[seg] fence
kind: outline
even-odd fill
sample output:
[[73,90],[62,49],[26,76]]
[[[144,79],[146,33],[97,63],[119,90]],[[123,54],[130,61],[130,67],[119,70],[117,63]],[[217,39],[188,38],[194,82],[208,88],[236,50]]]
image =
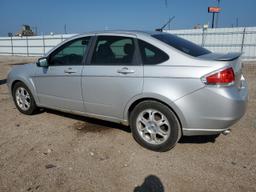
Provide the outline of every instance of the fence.
[[41,56],[43,55],[58,44],[67,39],[75,35],[75,34],[62,34],[60,35],[53,35],[39,36],[35,36],[25,37],[27,36],[19,37],[0,37],[0,55],[12,55],[33,56]]
[[243,60],[256,60],[256,27],[252,27],[244,28],[241,27],[237,28],[225,28],[205,29],[201,29],[179,30],[171,30],[165,31],[174,34],[191,41],[208,49],[214,52],[220,52],[224,53],[231,52],[243,52]]
[[[206,29],[175,30],[165,31],[170,33],[175,34],[183,38],[187,39],[208,49],[214,52],[220,52],[224,53],[229,52],[243,52],[243,59],[250,60],[256,60],[256,27],[249,27],[247,28],[228,28]],[[14,55],[35,56],[39,56],[43,55],[62,41],[76,34],[62,34],[60,35],[32,36],[33,37],[0,37],[0,55]]]

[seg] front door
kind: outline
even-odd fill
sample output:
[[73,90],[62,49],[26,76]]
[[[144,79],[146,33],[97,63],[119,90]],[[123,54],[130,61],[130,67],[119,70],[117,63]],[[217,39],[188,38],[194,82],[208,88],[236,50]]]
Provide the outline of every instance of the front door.
[[81,86],[81,75],[83,67],[84,53],[85,55],[89,42],[90,37],[81,38],[69,41],[49,55],[48,60],[49,67],[37,67],[35,77],[35,85],[37,90],[37,94],[39,101],[42,106],[50,107],[51,108],[66,109],[74,111],[84,111],[83,101],[82,97]]
[[143,79],[143,68],[136,59],[137,46],[135,44],[135,36],[115,36],[107,35],[105,36],[98,36],[93,49],[93,53],[91,55],[91,59],[85,66],[82,75],[82,92],[85,103],[86,112],[103,116],[106,116],[118,119],[123,119],[124,108],[130,99],[136,95],[142,93]]

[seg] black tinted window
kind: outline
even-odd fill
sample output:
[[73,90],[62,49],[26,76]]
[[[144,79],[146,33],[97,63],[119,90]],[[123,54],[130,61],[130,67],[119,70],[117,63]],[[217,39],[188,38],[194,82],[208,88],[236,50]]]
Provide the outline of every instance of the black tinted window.
[[134,42],[133,38],[117,36],[99,36],[97,39],[96,45],[93,54],[91,63],[94,64],[112,65],[123,64],[128,64],[133,63],[134,51],[135,49]]
[[83,56],[88,46],[89,41],[90,37],[86,37],[86,38],[79,39],[69,42],[68,42],[54,52],[50,57],[50,64],[53,65],[81,65],[82,63]]
[[139,46],[142,59],[143,64],[158,64],[163,62],[169,59],[169,56],[161,50],[158,48],[144,41],[140,40],[139,41]]
[[196,57],[206,54],[210,53],[210,51],[191,42],[181,38],[177,37],[177,36],[165,33],[161,34],[157,34],[153,35],[152,36],[161,41],[183,52],[189,55]]

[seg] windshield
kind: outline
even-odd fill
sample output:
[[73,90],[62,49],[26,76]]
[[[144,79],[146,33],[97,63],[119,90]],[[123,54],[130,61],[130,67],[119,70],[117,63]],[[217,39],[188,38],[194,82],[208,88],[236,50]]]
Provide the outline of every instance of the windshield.
[[151,36],[175,48],[189,55],[196,57],[207,54],[211,53],[210,51],[189,41],[174,35],[169,34],[165,33],[161,34],[155,34]]

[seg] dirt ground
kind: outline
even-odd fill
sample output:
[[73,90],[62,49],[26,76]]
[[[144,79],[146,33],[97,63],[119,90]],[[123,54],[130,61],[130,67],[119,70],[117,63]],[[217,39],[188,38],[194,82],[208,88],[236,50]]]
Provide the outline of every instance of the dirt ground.
[[27,116],[18,112],[8,92],[5,81],[8,70],[15,64],[20,64],[35,60],[37,58],[0,56],[0,188],[0,192],[39,191],[51,192],[62,191],[68,192],[72,191],[87,192],[91,191],[100,192],[128,192],[139,191],[148,192],[203,191],[233,191],[256,191],[256,63],[246,63],[244,73],[248,81],[250,89],[250,99],[246,115],[236,124],[232,128],[232,133],[226,136],[222,135],[216,138],[210,137],[183,137],[176,147],[170,151],[163,153],[152,152],[141,147],[133,139],[128,128],[120,125],[59,112],[51,110],[46,110],[38,115]]

